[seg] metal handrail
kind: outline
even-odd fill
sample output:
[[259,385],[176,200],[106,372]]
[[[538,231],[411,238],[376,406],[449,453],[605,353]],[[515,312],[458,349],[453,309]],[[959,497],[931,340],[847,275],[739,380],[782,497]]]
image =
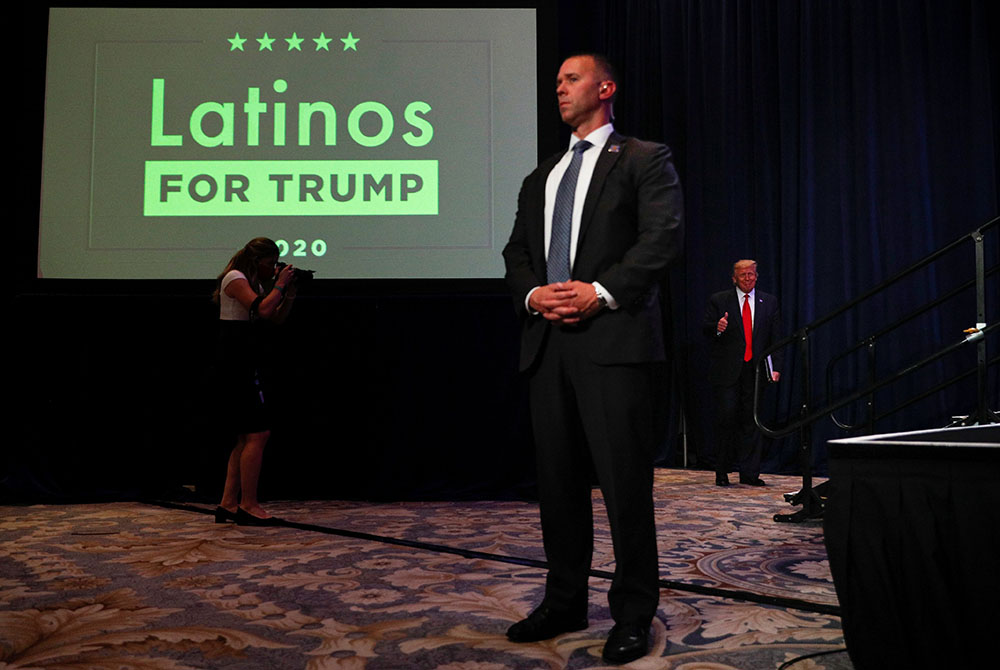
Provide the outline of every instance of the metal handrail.
[[[843,360],[860,349],[866,347],[870,349],[869,362],[870,372],[873,372],[874,358],[873,348],[878,339],[887,335],[904,324],[946,302],[967,289],[976,286],[976,279],[971,279],[921,307],[915,309],[898,319],[892,324],[874,332],[869,336],[830,360],[826,369],[826,389],[828,398],[833,396],[833,375],[835,366]],[[876,417],[870,411],[868,425],[869,431],[874,422],[889,415],[912,403],[907,402]],[[846,424],[842,422],[831,412],[831,418],[838,427],[844,430],[858,430],[863,426]],[[1000,263],[990,268],[985,272],[985,276],[989,277],[1000,272]],[[968,373],[958,376],[954,381],[973,373],[974,369]],[[874,408],[869,403],[869,411]]]
[[[917,370],[966,346],[969,342],[968,337],[962,339],[917,362],[874,383],[850,394],[817,410],[810,412],[792,424],[777,431],[773,431],[765,427],[758,421],[757,425],[768,437],[783,437],[793,432],[806,424],[810,424],[855,401],[896,381],[900,378]],[[984,335],[1000,329],[1000,322],[979,331]],[[999,360],[994,358],[991,364]],[[975,373],[975,368],[968,373]]]
[[[856,427],[843,425],[834,415],[836,411],[971,343],[977,343],[978,360],[975,368],[959,375],[875,417],[874,408],[870,408],[868,426],[872,428],[875,421],[974,373],[979,374],[977,419],[981,422],[996,422],[1000,420],[986,405],[986,369],[1000,361],[997,357],[986,361],[986,335],[1000,329],[1000,323],[986,325],[985,294],[985,278],[998,272],[997,266],[985,270],[983,246],[985,232],[1000,226],[1000,216],[996,218],[928,255],[833,311],[798,329],[792,334],[769,347],[760,356],[756,365],[754,400],[754,420],[761,432],[771,438],[784,437],[796,431],[800,433],[800,455],[802,459],[803,489],[795,496],[803,505],[802,511],[792,515],[776,515],[774,520],[793,521],[818,516],[817,506],[821,514],[821,504],[811,486],[812,455],[811,428],[815,422],[829,415],[839,427],[852,429]],[[891,325],[882,328],[831,360],[827,367],[827,404],[819,409],[811,409],[812,388],[809,355],[809,334],[818,328],[942,257],[970,239],[975,243],[976,275],[974,279],[905,315]],[[908,321],[932,309],[974,283],[977,294],[977,314],[976,327],[969,330],[967,336],[914,363],[879,380],[874,379],[874,344],[876,340]],[[773,428],[765,425],[760,416],[762,367],[769,356],[793,343],[798,341],[802,359],[803,399],[798,418],[781,427]],[[869,347],[869,382],[865,387],[831,402],[830,377],[833,365],[865,345]]]

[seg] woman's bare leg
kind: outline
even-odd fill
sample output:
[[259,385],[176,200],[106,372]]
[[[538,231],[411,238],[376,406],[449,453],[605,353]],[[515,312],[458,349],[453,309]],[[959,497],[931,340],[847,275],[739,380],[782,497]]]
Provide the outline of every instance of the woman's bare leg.
[[240,435],[228,458],[226,477],[222,498],[219,506],[232,513],[236,512],[239,502],[241,483],[241,460],[246,442],[246,435]]
[[269,437],[269,431],[251,433],[244,436],[245,441],[239,461],[239,470],[241,489],[240,507],[252,515],[263,518],[270,518],[270,514],[265,511],[260,505],[257,498],[257,489],[263,456],[263,451]]

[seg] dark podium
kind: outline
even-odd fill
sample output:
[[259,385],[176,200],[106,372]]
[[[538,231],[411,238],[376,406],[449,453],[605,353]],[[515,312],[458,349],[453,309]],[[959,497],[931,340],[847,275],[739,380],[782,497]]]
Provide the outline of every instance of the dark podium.
[[1000,424],[835,440],[829,443],[830,494],[824,516],[825,541],[842,614],[843,631],[851,660],[857,670],[979,667],[983,659],[994,658],[1000,639]]

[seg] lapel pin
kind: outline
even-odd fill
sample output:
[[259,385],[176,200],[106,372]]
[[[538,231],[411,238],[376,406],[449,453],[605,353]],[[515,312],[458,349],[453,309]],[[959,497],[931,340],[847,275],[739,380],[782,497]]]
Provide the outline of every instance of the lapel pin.
[[610,153],[619,153],[621,148],[619,144],[613,144],[609,146],[608,151]]

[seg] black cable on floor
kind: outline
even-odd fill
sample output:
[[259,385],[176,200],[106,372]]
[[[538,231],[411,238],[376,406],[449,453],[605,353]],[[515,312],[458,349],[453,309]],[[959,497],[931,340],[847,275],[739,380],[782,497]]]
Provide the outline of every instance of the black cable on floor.
[[821,651],[800,656],[787,661],[778,667],[778,670],[785,670],[794,664],[804,660],[806,660],[817,657],[839,653],[843,653],[847,652],[847,647],[831,650]]
[[[488,560],[543,569],[549,567],[545,561],[458,548],[425,542],[402,539],[281,519],[277,519],[274,527],[283,527],[338,536],[461,556],[465,558]],[[789,598],[774,597],[741,590],[733,590],[703,586],[670,580],[659,579],[660,587],[673,590],[756,603],[839,617],[841,613],[839,606],[828,605]],[[195,512],[209,515],[214,514],[214,510],[187,504],[155,500],[145,500],[140,502],[170,509]],[[601,570],[591,570],[589,575],[609,580],[613,578],[613,572]]]

